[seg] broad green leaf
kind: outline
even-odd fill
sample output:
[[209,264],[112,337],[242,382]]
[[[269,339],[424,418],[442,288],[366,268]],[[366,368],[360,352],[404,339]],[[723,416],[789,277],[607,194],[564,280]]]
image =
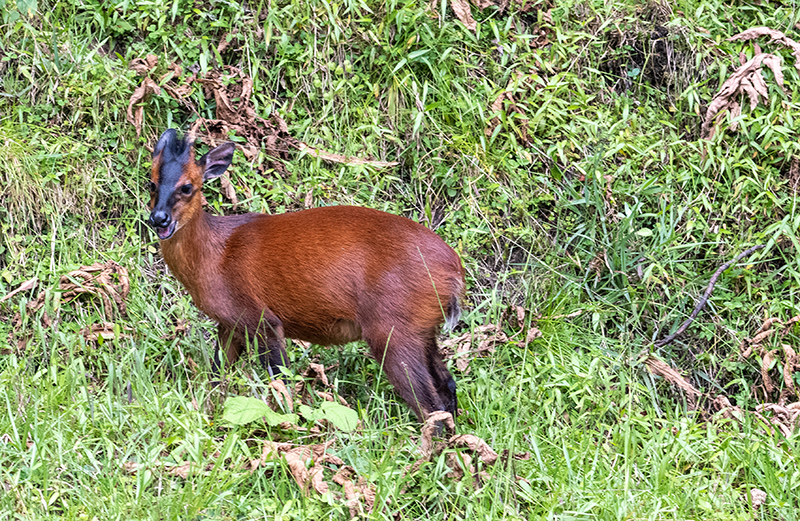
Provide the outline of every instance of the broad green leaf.
[[233,397],[226,400],[223,415],[223,419],[235,425],[245,425],[263,417],[267,424],[271,426],[275,426],[283,422],[297,423],[297,416],[293,414],[280,414],[275,412],[267,406],[267,404],[257,398],[249,397]]
[[17,8],[20,13],[25,13],[28,17],[32,17],[36,13],[38,6],[37,0],[17,0]]
[[357,427],[358,421],[358,416],[357,412],[338,403],[332,402],[323,402],[317,410],[305,405],[298,406],[298,412],[305,418],[312,421],[327,420],[338,429],[344,432],[351,432]]
[[335,402],[324,402],[319,406],[325,418],[340,430],[347,432],[351,432],[357,427],[358,421],[358,413],[352,409]]

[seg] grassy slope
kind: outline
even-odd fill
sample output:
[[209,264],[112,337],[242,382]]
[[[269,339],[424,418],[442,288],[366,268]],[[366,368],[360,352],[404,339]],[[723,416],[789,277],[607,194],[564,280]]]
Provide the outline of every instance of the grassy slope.
[[[749,416],[743,425],[700,422],[674,390],[648,375],[636,356],[686,317],[715,267],[753,243],[770,243],[759,265],[723,274],[708,308],[683,340],[655,353],[682,368],[695,384],[715,394],[723,390],[745,408],[754,409],[753,388],[760,382],[757,362],[737,359],[739,339],[753,334],[765,316],[789,317],[797,313],[797,214],[791,158],[797,156],[798,77],[788,53],[761,41],[762,48],[783,55],[787,93],[780,92],[766,71],[770,102],[744,114],[741,132],[721,131],[708,143],[699,139],[700,116],[742,50],[752,56],[753,47],[724,39],[750,26],[765,25],[791,33],[798,17],[788,5],[735,5],[709,0],[639,6],[637,2],[564,2],[553,8],[541,2],[532,12],[473,9],[479,33],[469,32],[440,2],[274,2],[270,4],[155,2],[140,5],[67,0],[39,4],[37,18],[26,19],[7,1],[0,27],[0,237],[0,296],[33,276],[48,293],[44,310],[26,315],[28,292],[0,305],[0,342],[11,341],[0,360],[0,432],[0,517],[87,519],[311,519],[348,517],[344,501],[303,495],[282,463],[250,475],[240,467],[258,452],[256,439],[296,440],[290,432],[224,425],[220,410],[208,409],[210,328],[163,266],[151,233],[143,228],[146,145],[169,125],[186,128],[195,117],[164,93],[146,102],[143,139],[125,119],[127,100],[141,80],[126,65],[150,52],[167,61],[212,68],[218,61],[241,68],[254,79],[256,111],[263,116],[278,110],[295,137],[333,152],[402,161],[390,172],[332,165],[294,155],[286,164],[286,175],[258,175],[240,155],[233,166],[233,182],[254,194],[244,205],[259,212],[298,209],[310,190],[316,204],[356,203],[396,212],[431,224],[460,252],[469,272],[470,305],[461,330],[499,320],[505,306],[515,303],[546,317],[583,310],[577,318],[538,321],[543,336],[525,348],[511,341],[458,377],[462,431],[480,435],[497,450],[531,451],[532,459],[489,468],[490,480],[482,488],[449,479],[443,457],[407,477],[402,470],[416,459],[418,427],[358,344],[338,349],[292,349],[295,368],[317,359],[333,364],[337,391],[359,405],[365,428],[349,435],[331,431],[332,450],[378,488],[377,518],[697,518],[750,519],[747,493],[755,486],[768,494],[759,515],[771,519],[798,519],[796,439],[771,438]],[[72,269],[112,258],[132,272],[127,315],[116,318],[117,326],[132,328],[131,337],[95,344],[84,340],[79,330],[102,319],[98,300],[57,303],[58,277]],[[243,394],[265,391],[256,364],[243,364],[234,376],[233,389]],[[515,112],[507,101],[499,129],[488,137],[493,102],[518,74],[530,80],[513,83]],[[188,480],[169,475],[158,462],[212,465]],[[10,321],[18,310],[30,340],[20,349]],[[232,211],[215,185],[205,194],[216,211]],[[192,98],[206,118],[213,116],[213,103],[196,90]],[[172,325],[185,317],[196,327],[175,339]],[[129,474],[122,468],[133,461],[152,470]],[[222,37],[233,42],[220,56],[214,50]],[[199,361],[200,375],[193,374],[186,357]],[[56,319],[49,328],[41,324],[44,311]],[[792,333],[770,347],[798,341]],[[642,255],[641,276],[632,276]]]

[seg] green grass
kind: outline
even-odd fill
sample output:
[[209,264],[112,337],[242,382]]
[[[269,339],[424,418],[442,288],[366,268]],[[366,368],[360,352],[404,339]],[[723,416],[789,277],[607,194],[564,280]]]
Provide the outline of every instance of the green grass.
[[[787,319],[799,313],[798,126],[800,76],[788,51],[761,39],[761,50],[781,55],[786,91],[764,70],[770,100],[751,110],[746,99],[736,132],[724,116],[713,140],[700,140],[701,122],[710,101],[752,44],[725,40],[745,28],[766,25],[797,39],[798,14],[791,4],[737,5],[711,0],[662,3],[572,1],[559,3],[531,2],[532,9],[475,9],[477,34],[457,22],[448,1],[129,2],[0,0],[0,298],[35,276],[39,285],[0,304],[0,519],[348,519],[350,513],[337,485],[330,496],[303,493],[280,458],[250,472],[264,440],[308,444],[334,440],[328,452],[339,457],[377,490],[374,519],[799,519],[797,436],[770,435],[753,414],[745,413],[741,423],[716,417],[708,399],[723,393],[747,412],[779,395],[764,396],[758,356],[743,360],[737,351],[742,338],[753,336],[767,316]],[[148,147],[167,126],[187,129],[197,117],[214,118],[215,101],[196,87],[189,97],[197,114],[162,91],[145,102],[142,137],[126,119],[129,98],[142,80],[128,65],[150,52],[160,58],[152,77],[158,81],[173,60],[201,75],[221,65],[238,67],[254,81],[253,105],[259,117],[280,113],[293,137],[333,153],[401,163],[393,170],[331,164],[289,151],[278,173],[273,159],[236,157],[230,172],[244,211],[280,212],[301,209],[309,192],[315,205],[358,204],[406,215],[435,229],[461,256],[468,274],[467,310],[456,334],[499,321],[512,340],[471,363],[466,375],[453,368],[459,391],[458,432],[479,435],[499,452],[529,453],[530,458],[504,460],[460,481],[448,477],[447,450],[411,474],[405,470],[419,458],[419,425],[360,345],[289,349],[295,375],[313,361],[327,365],[333,388],[360,415],[361,428],[349,434],[323,426],[319,435],[251,423],[239,427],[223,421],[224,397],[209,384],[213,324],[199,314],[178,282],[166,270],[153,233],[145,226]],[[131,272],[126,314],[111,318],[123,338],[87,342],[80,330],[106,319],[99,299],[88,296],[63,303],[58,289],[60,276],[87,264],[115,260]],[[707,308],[679,341],[658,350],[651,346],[686,319],[716,268],[749,246],[765,243],[765,250],[721,276]],[[695,410],[678,390],[648,372],[640,357],[644,351],[668,361],[706,394]],[[253,360],[245,360],[231,371],[230,394],[269,395],[267,377]],[[511,304],[526,308],[525,323],[544,333],[526,347],[519,326],[502,317]],[[211,212],[233,213],[218,184],[205,189]],[[769,350],[799,344],[796,329],[763,344]],[[766,502],[754,511],[749,504],[750,489],[766,491]],[[780,383],[785,361],[780,354],[769,372]],[[169,470],[187,462],[194,464],[187,479]],[[503,91],[508,93],[499,114],[490,108]],[[191,324],[185,334],[174,335],[178,319]],[[44,290],[43,309],[26,308]]]

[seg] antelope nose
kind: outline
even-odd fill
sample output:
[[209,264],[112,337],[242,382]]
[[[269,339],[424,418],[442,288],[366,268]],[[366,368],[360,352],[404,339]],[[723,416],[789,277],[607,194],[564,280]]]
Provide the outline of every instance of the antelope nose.
[[151,226],[158,228],[165,228],[169,226],[171,220],[169,215],[166,211],[160,210],[156,210],[151,213],[148,221]]

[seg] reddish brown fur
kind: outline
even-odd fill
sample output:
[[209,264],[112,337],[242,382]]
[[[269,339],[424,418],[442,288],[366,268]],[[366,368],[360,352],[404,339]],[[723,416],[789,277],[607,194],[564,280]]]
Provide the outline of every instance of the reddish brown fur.
[[[363,338],[399,393],[421,419],[434,410],[456,411],[455,384],[441,359],[435,339],[440,323],[458,313],[458,302],[464,291],[464,271],[457,254],[432,231],[405,218],[366,208],[344,206],[328,207],[277,215],[251,214],[224,217],[212,216],[201,210],[200,189],[204,173],[191,155],[175,187],[188,182],[198,189],[188,198],[177,198],[171,210],[178,227],[171,238],[161,241],[163,255],[171,271],[183,283],[198,307],[219,323],[220,346],[225,348],[228,365],[234,362],[248,342],[256,342],[261,356],[273,368],[286,364],[283,337],[300,339],[323,345],[341,344]],[[158,185],[162,160],[160,154],[154,158],[151,180]]]

